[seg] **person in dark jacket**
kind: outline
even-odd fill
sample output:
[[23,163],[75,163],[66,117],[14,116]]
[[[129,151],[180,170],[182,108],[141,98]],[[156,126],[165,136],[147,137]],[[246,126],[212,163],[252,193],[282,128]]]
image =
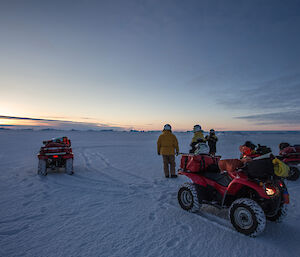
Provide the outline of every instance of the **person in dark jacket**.
[[[172,133],[170,124],[166,124],[164,127],[162,134],[159,137],[157,143],[157,151],[158,155],[162,155],[163,159],[164,169],[165,178],[169,178],[171,174],[171,178],[176,178],[177,176],[175,173],[175,150],[177,156],[179,152],[179,149],[178,142],[176,136]],[[170,165],[170,170],[169,168]]]
[[216,137],[214,129],[211,129],[210,132],[210,134],[205,137],[207,138],[205,138],[208,143],[209,147],[209,153],[214,156],[216,152],[216,143],[218,140],[217,135]]

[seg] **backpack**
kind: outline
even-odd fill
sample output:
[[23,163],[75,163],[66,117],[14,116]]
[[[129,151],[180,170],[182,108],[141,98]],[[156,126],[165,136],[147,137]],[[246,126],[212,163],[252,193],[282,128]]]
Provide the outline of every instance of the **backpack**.
[[260,159],[251,161],[245,164],[247,165],[243,168],[243,169],[249,178],[256,179],[254,178],[261,179],[267,179],[274,175],[274,166],[271,159],[269,158],[267,159]]
[[272,162],[274,166],[274,172],[276,176],[283,177],[288,177],[289,175],[289,173],[290,169],[288,165],[287,165],[283,162],[276,158],[272,160]]
[[194,152],[195,155],[206,154],[210,153],[209,152],[209,149],[207,145],[206,144],[206,143],[201,142],[197,144],[196,143],[196,148]]

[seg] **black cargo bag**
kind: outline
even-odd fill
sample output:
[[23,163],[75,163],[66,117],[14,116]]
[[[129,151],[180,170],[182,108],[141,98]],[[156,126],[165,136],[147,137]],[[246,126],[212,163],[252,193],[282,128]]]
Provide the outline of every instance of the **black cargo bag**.
[[263,179],[267,179],[274,175],[274,167],[271,159],[269,158],[265,159],[254,160],[250,162],[249,161],[244,169],[249,178],[255,179],[253,178]]

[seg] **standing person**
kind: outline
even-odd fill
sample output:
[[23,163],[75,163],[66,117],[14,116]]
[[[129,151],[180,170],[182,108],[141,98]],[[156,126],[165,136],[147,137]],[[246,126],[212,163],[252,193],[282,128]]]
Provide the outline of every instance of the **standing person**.
[[217,135],[216,137],[214,129],[211,129],[210,132],[210,134],[205,137],[206,141],[208,142],[209,148],[209,153],[214,156],[216,152],[216,143],[218,140]]
[[193,153],[194,153],[196,149],[196,145],[199,143],[203,142],[204,144],[205,140],[205,139],[203,135],[203,131],[200,125],[195,125],[193,128],[194,135],[192,139],[192,141],[190,145],[192,147],[190,151],[188,152]]
[[[162,134],[159,137],[157,143],[157,151],[158,155],[162,155],[164,167],[164,173],[166,178],[169,178],[171,174],[171,178],[176,178],[177,176],[175,173],[175,150],[177,156],[179,152],[178,142],[176,136],[172,133],[170,124],[165,124],[164,127]],[[170,171],[169,168],[169,164],[170,166]]]

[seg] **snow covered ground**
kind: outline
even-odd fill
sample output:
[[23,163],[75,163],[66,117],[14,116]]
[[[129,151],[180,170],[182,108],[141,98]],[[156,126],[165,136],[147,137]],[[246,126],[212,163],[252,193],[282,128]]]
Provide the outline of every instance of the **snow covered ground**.
[[[177,192],[180,185],[187,180],[182,176],[177,179],[164,179],[163,174],[161,157],[156,155],[156,141],[159,133],[98,132],[24,131],[0,131],[0,256],[168,256],[282,256],[300,256],[300,181],[287,182],[291,200],[288,216],[282,224],[267,223],[265,232],[257,238],[250,238],[235,231],[228,220],[226,211],[221,211],[211,207],[204,207],[200,214],[193,214],[183,211],[177,202]],[[64,135],[71,137],[75,157],[74,168],[76,173],[72,176],[62,173],[53,173],[43,178],[37,175],[37,153],[43,140]],[[238,146],[248,140],[270,146],[277,155],[279,142],[300,143],[300,133],[268,133],[258,132],[254,133],[226,132],[219,135],[218,152],[224,158],[239,157]],[[177,133],[181,152],[186,152],[192,135],[188,133]]]

